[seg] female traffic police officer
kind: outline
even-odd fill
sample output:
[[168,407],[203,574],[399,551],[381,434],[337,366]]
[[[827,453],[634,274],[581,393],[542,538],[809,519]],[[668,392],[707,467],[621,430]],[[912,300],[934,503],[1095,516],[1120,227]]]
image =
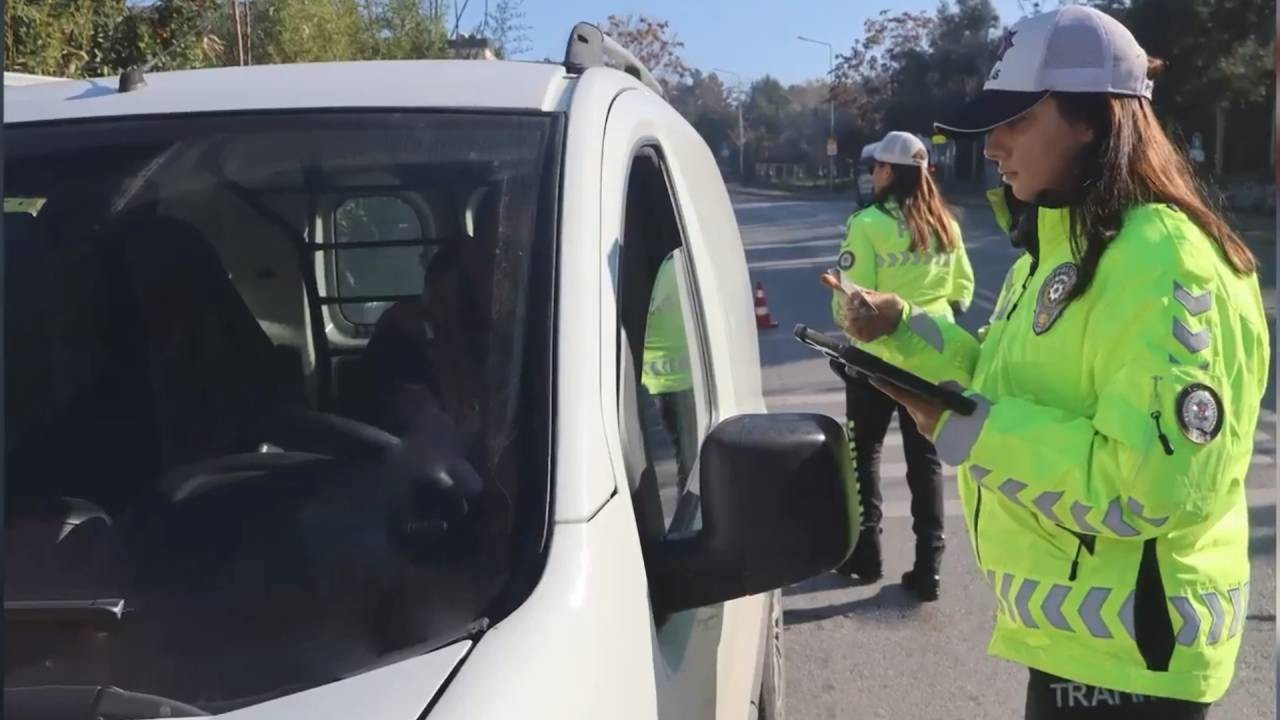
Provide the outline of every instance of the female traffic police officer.
[[944,317],[887,294],[870,295],[881,315],[846,318],[845,330],[862,339],[882,337],[894,361],[929,379],[960,384],[980,405],[973,415],[958,416],[917,395],[893,390],[936,444],[943,461],[959,467],[959,487],[978,565],[996,592],[999,609],[989,652],[1030,667],[1027,718],[1203,718],[1229,686],[1241,640],[1249,590],[1248,519],[1244,483],[1269,362],[1268,332],[1252,255],[1198,191],[1186,161],[1167,139],[1150,106],[1152,79],[1159,70],[1121,23],[1088,7],[1070,6],[1021,21],[1010,30],[982,94],[939,128],[955,133],[990,132],[985,150],[1017,197],[1037,204],[1037,238],[1009,272],[989,326],[977,342]]
[[[875,146],[874,195],[869,206],[850,217],[837,261],[843,280],[861,287],[897,293],[914,304],[951,319],[953,309],[967,309],[973,294],[973,275],[958,225],[946,207],[928,171],[928,153],[921,140],[908,132],[891,132]],[[934,446],[919,431],[904,408],[860,378],[846,378],[846,405],[862,510],[862,529],[853,554],[837,571],[873,581],[882,577],[880,545],[881,498],[878,460],[892,414],[898,412],[904,448],[916,546],[914,568],[903,576],[903,584],[925,602],[938,599],[939,569],[944,542],[941,468]],[[833,294],[833,311],[840,317],[839,293]],[[876,353],[877,342],[866,349]]]
[[663,427],[675,452],[678,495],[682,496],[688,483],[697,452],[696,424],[696,405],[689,354],[675,265],[675,254],[664,259],[655,278],[646,324],[641,382],[653,400]]

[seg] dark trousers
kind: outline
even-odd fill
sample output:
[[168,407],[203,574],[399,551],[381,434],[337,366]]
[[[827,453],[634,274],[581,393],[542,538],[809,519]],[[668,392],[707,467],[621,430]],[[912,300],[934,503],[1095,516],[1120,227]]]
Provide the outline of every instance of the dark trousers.
[[674,450],[677,468],[675,507],[664,508],[664,516],[669,522],[669,530],[684,531],[698,529],[700,485],[697,477],[693,476],[693,467],[699,451],[699,439],[697,434],[696,401],[692,389],[652,395],[663,428]]
[[692,389],[653,395],[663,427],[667,433],[675,451],[681,487],[688,482],[691,471],[698,452],[698,439],[696,435],[696,402]]
[[941,549],[944,545],[941,465],[933,444],[920,433],[907,410],[862,378],[846,382],[846,408],[851,427],[852,449],[862,511],[862,528],[878,528],[882,519],[882,497],[880,487],[880,459],[882,447],[893,413],[898,413],[907,466],[907,481],[911,496],[911,513],[918,550]]
[[1027,720],[1206,720],[1211,706],[1207,704],[1121,692],[1069,681],[1031,668],[1028,687],[1025,716]]

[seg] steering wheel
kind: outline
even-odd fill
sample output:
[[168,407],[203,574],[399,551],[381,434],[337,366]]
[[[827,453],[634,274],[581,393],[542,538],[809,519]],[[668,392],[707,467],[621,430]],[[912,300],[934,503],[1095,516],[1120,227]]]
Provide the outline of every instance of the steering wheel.
[[171,502],[187,501],[212,490],[229,486],[243,480],[291,467],[314,463],[327,462],[330,458],[325,455],[301,452],[270,451],[217,456],[175,468],[166,473],[161,480],[161,489]]
[[171,469],[161,480],[162,491],[173,503],[187,500],[213,489],[226,487],[239,481],[294,466],[342,458],[374,457],[398,449],[401,445],[399,438],[371,425],[344,417],[302,408],[290,408],[274,412],[245,431],[236,445],[242,451],[219,455]]
[[245,433],[245,439],[260,449],[265,443],[289,452],[311,453],[332,457],[349,457],[379,454],[399,448],[402,443],[398,437],[372,425],[343,416],[301,408],[288,408],[272,413]]

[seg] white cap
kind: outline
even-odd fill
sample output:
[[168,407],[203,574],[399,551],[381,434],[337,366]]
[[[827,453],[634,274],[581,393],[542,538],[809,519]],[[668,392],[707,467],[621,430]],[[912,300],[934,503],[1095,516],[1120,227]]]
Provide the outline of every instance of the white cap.
[[938,129],[953,134],[973,134],[986,132],[1026,112],[1050,92],[1106,93],[1151,98],[1153,83],[1147,76],[1148,56],[1127,28],[1109,15],[1091,7],[1072,5],[1019,21],[1004,34],[997,60],[984,85],[982,93],[949,117],[934,124]]
[[927,167],[929,158],[927,149],[921,140],[913,134],[900,131],[891,131],[875,146],[874,155],[876,161],[884,163],[922,167]]

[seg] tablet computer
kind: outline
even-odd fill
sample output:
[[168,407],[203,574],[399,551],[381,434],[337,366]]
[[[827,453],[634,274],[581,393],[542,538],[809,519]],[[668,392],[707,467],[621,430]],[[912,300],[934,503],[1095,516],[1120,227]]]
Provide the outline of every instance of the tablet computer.
[[836,340],[823,333],[814,331],[802,324],[795,326],[795,337],[802,343],[843,364],[850,373],[886,381],[939,402],[947,409],[964,416],[972,415],[978,407],[974,400],[953,389],[934,384],[857,347]]

